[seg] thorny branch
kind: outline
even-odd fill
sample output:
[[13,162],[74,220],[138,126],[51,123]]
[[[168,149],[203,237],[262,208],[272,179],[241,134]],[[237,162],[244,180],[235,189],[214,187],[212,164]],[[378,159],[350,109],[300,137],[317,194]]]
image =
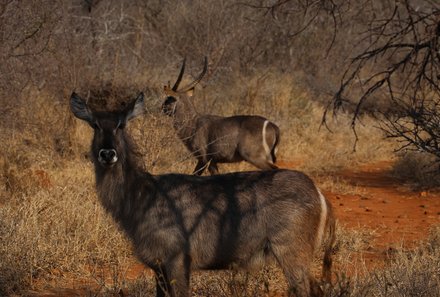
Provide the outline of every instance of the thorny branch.
[[339,24],[341,23],[341,15],[343,15],[343,9],[349,4],[350,0],[314,0],[310,1],[292,0],[277,0],[269,3],[261,2],[255,3],[255,1],[239,2],[240,5],[242,5],[261,10],[266,14],[270,14],[274,20],[282,27],[284,22],[280,21],[284,18],[297,18],[302,20],[302,26],[296,28],[287,35],[290,37],[295,37],[302,33],[316,22],[319,16],[324,14],[329,16],[333,25],[332,38],[326,52],[329,53],[336,39]]
[[436,2],[427,0],[421,5],[419,0],[416,7],[413,0],[402,0],[395,3],[395,7],[390,16],[382,19],[373,19],[370,23],[369,29],[364,33],[365,39],[371,41],[362,52],[353,58],[342,77],[339,88],[328,105],[323,115],[322,124],[326,125],[329,109],[336,115],[344,106],[355,103],[351,125],[355,135],[355,147],[357,142],[356,126],[358,122],[366,101],[383,99],[388,103],[388,108],[384,110],[374,110],[381,115],[381,127],[388,137],[397,138],[401,143],[401,149],[414,148],[433,154],[440,158],[440,88],[439,84],[440,76],[440,5]]

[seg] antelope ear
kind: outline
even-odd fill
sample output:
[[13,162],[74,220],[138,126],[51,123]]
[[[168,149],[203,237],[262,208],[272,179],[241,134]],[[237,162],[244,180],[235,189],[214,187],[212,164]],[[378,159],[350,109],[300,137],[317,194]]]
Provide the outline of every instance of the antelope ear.
[[194,94],[194,87],[192,88],[185,92],[185,93],[188,97],[192,97]]
[[169,86],[164,86],[164,93],[166,96],[170,96],[174,97],[178,96],[178,92],[172,90],[170,86],[168,85]]
[[92,125],[93,120],[93,116],[85,101],[78,95],[74,92],[71,94],[70,103],[70,107],[73,114],[78,118],[87,122],[91,125]]
[[144,95],[142,91],[137,97],[128,107],[126,111],[126,121],[128,121],[144,113]]

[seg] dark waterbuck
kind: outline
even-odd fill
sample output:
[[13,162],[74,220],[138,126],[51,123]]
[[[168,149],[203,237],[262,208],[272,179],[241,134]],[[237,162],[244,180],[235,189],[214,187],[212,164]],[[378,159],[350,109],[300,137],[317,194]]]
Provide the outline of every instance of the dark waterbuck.
[[121,111],[111,112],[95,112],[77,94],[73,93],[70,100],[70,107],[75,116],[89,123],[94,130],[91,150],[95,171],[98,196],[103,206],[120,225],[131,240],[137,257],[157,275],[157,296],[189,296],[190,269],[226,269],[232,267],[259,268],[268,260],[275,261],[282,269],[287,279],[291,296],[314,296],[322,293],[317,282],[310,274],[310,266],[316,250],[324,243],[323,278],[329,282],[331,278],[331,257],[334,240],[335,222],[330,204],[317,188],[311,179],[301,172],[288,170],[275,170],[229,173],[221,175],[203,176],[176,174],[153,175],[144,170],[139,155],[135,153],[134,145],[125,128],[128,121],[142,113],[144,109],[143,93]]
[[280,137],[280,131],[277,125],[263,117],[255,115],[241,115],[225,117],[215,115],[199,114],[190,101],[195,86],[200,82],[207,70],[207,59],[205,58],[204,68],[198,77],[185,87],[178,89],[185,70],[185,60],[184,60],[178,77],[173,87],[165,86],[164,90],[167,97],[162,106],[163,112],[173,118],[173,124],[178,136],[189,150],[198,160],[193,173],[201,175],[207,166],[211,175],[218,173],[217,163],[228,163],[246,161],[261,169],[276,169],[276,152]]

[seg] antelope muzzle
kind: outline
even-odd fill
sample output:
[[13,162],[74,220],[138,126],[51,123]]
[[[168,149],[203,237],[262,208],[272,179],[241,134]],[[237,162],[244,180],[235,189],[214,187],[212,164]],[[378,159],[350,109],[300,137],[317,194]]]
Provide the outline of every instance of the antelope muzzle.
[[98,154],[98,160],[102,165],[111,167],[112,166],[118,161],[118,158],[117,153],[115,149],[101,149]]

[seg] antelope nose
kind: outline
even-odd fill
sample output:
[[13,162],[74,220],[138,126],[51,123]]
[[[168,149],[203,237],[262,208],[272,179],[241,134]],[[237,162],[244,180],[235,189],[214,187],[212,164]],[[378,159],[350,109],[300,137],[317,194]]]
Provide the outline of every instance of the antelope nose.
[[112,149],[101,149],[98,156],[100,161],[106,163],[114,163],[117,161],[117,157],[116,150]]

